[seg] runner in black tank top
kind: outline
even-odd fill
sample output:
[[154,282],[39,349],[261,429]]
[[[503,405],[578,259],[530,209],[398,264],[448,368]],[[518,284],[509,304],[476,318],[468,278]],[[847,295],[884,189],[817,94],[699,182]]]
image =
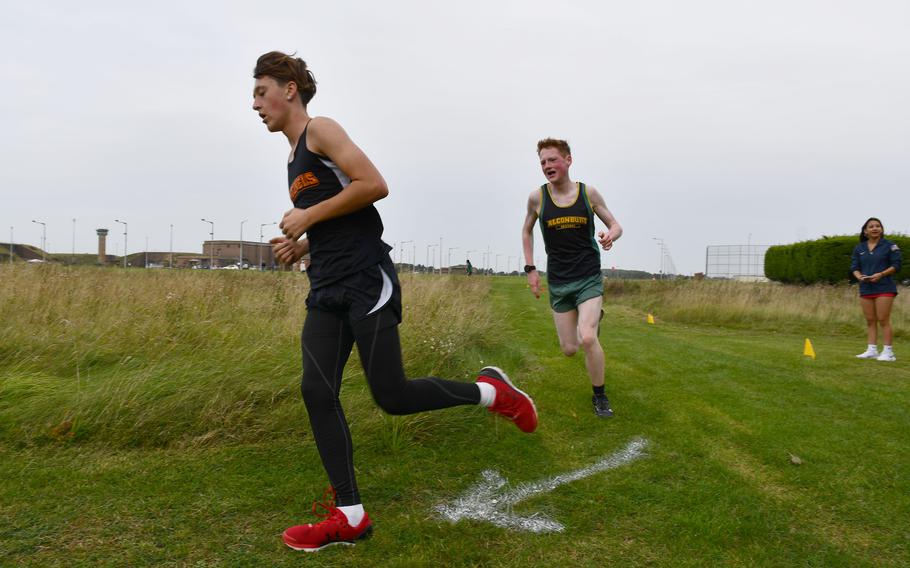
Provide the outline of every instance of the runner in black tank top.
[[577,198],[569,205],[562,207],[553,201],[548,183],[541,186],[541,205],[539,213],[539,223],[547,255],[547,278],[550,283],[567,283],[593,276],[599,276],[601,272],[599,248],[595,239],[594,215],[589,203],[585,183],[577,183]]
[[[380,263],[392,248],[381,241],[383,226],[378,212],[372,203],[365,207],[343,216],[327,220],[309,228],[307,232],[310,248],[311,263],[307,271],[313,288],[322,287],[344,277]],[[294,150],[293,158],[288,164],[288,178],[290,198],[295,208],[305,209],[335,196],[350,184],[350,180],[342,170],[327,157],[316,154],[307,148],[308,122]]]
[[315,80],[301,59],[272,51],[257,60],[253,107],[271,132],[284,132],[294,150],[288,161],[289,189],[294,208],[285,213],[280,226],[285,235],[271,240],[277,259],[286,265],[295,262],[309,252],[312,260],[308,273],[311,280],[306,319],[301,336],[303,371],[301,387],[316,445],[332,486],[322,509],[326,511],[324,522],[293,526],[283,533],[284,542],[293,549],[314,551],[335,543],[350,544],[371,534],[372,524],[362,505],[354,473],[353,444],[339,397],[344,367],[355,342],[372,395],[380,407],[391,414],[405,414],[469,404],[481,404],[512,421],[526,433],[535,430],[538,418],[531,398],[513,386],[502,371],[492,366],[481,369],[476,383],[464,383],[432,377],[407,381],[404,373],[397,325],[401,320],[400,287],[386,244],[381,241],[383,225],[373,203],[389,193],[380,173],[337,123],[324,117],[311,120],[305,107],[315,92]]
[[[536,297],[540,297],[540,278],[533,260],[533,228],[538,220],[547,252],[547,274],[550,301],[562,352],[568,356],[574,355],[580,347],[584,349],[586,369],[593,388],[592,404],[596,416],[607,418],[614,414],[604,389],[604,354],[598,338],[599,321],[602,316],[603,283],[598,245],[607,251],[622,234],[622,229],[595,188],[571,181],[568,171],[572,161],[568,144],[564,140],[546,139],[538,142],[538,154],[543,172],[548,182],[529,195],[522,237],[529,286]],[[608,232],[601,231],[595,238],[594,219],[595,215],[607,226]]]

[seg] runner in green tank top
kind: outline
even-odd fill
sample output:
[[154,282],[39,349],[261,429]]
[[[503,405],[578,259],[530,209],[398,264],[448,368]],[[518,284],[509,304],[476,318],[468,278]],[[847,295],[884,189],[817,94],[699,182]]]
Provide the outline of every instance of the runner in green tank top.
[[[533,260],[533,228],[539,219],[548,258],[547,274],[551,305],[561,348],[566,357],[574,355],[582,347],[585,354],[585,364],[594,392],[592,399],[595,415],[605,418],[612,417],[613,411],[604,390],[604,352],[597,337],[602,305],[603,288],[598,247],[610,251],[614,241],[622,235],[622,228],[607,207],[601,194],[593,187],[571,181],[568,170],[573,161],[567,141],[548,138],[538,142],[537,148],[542,170],[548,183],[530,193],[522,234],[528,284],[535,297],[540,298],[540,277]],[[595,214],[606,226],[608,230],[595,233],[594,222]]]

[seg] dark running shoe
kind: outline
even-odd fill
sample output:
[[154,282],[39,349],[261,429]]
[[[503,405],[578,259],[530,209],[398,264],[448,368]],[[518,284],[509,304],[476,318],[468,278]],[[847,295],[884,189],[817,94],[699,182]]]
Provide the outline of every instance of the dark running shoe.
[[[366,513],[358,526],[352,528],[343,512],[334,505],[334,488],[329,488],[323,496],[324,502],[313,502],[313,513],[325,520],[318,523],[294,526],[284,531],[283,540],[286,545],[295,550],[314,552],[335,544],[354,545],[355,541],[368,538],[372,532],[372,522]],[[316,509],[322,509],[322,513]]]
[[614,415],[609,401],[607,397],[594,395],[592,398],[594,412],[598,417],[605,418],[610,418]]
[[518,428],[527,433],[531,433],[536,429],[538,420],[536,408],[530,396],[515,387],[504,372],[496,367],[489,366],[481,369],[477,381],[492,385],[496,390],[494,404],[487,409],[491,412],[497,413],[514,422]]

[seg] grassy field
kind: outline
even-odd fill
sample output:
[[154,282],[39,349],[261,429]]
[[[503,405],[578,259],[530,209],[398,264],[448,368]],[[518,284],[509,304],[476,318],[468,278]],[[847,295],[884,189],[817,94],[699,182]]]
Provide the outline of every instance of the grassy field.
[[[855,360],[865,341],[856,299],[841,289],[754,288],[750,285],[706,283],[610,285],[601,340],[607,354],[608,391],[618,416],[608,422],[594,418],[582,360],[560,355],[546,299],[534,300],[519,278],[406,277],[403,346],[409,375],[434,374],[466,380],[483,364],[498,364],[535,397],[541,418],[539,431],[529,436],[478,408],[465,407],[394,419],[375,409],[353,356],[342,395],[353,431],[362,494],[376,526],[373,538],[353,548],[336,548],[303,558],[282,545],[279,534],[288,525],[311,520],[308,509],[327,483],[311,438],[298,389],[300,327],[306,280],[294,275],[190,271],[131,271],[16,265],[0,273],[0,565],[223,566],[542,566],[906,566],[910,555],[910,424],[904,294],[895,309],[897,363]],[[433,511],[472,485],[484,469],[497,469],[514,487],[591,465],[638,437],[649,440],[648,457],[571,483],[523,502],[514,512],[545,515],[566,525],[563,533],[533,535],[469,520],[450,525]],[[802,356],[803,337],[811,337],[818,355],[814,361]],[[658,324],[644,322],[650,311]]]
[[[773,283],[753,283],[724,280],[698,281],[679,281],[616,280],[607,282],[606,293],[612,304],[620,304],[653,313],[668,321],[701,325],[717,325],[737,329],[771,331],[789,331],[795,333],[818,333],[824,335],[843,335],[858,338],[858,351],[862,351],[866,328],[859,303],[856,285],[838,285],[792,286]],[[910,330],[910,294],[900,294],[895,298],[892,315],[895,337],[905,338]]]

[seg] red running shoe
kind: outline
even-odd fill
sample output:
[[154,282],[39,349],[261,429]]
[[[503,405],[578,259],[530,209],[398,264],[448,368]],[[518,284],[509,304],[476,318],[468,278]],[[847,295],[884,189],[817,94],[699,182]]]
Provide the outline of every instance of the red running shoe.
[[528,433],[535,431],[538,421],[536,408],[533,401],[529,395],[515,387],[506,374],[500,368],[489,366],[480,370],[477,382],[482,382],[492,385],[496,390],[496,396],[493,404],[488,410],[497,413],[514,422],[519,429]]
[[[355,541],[368,538],[372,532],[372,522],[366,513],[358,526],[351,527],[344,513],[335,506],[334,501],[335,494],[334,489],[330,487],[323,496],[323,502],[316,501],[313,505],[313,513],[324,520],[319,523],[293,526],[284,531],[283,540],[286,545],[295,550],[314,552],[334,544],[354,545]],[[321,513],[317,508],[322,509]]]

